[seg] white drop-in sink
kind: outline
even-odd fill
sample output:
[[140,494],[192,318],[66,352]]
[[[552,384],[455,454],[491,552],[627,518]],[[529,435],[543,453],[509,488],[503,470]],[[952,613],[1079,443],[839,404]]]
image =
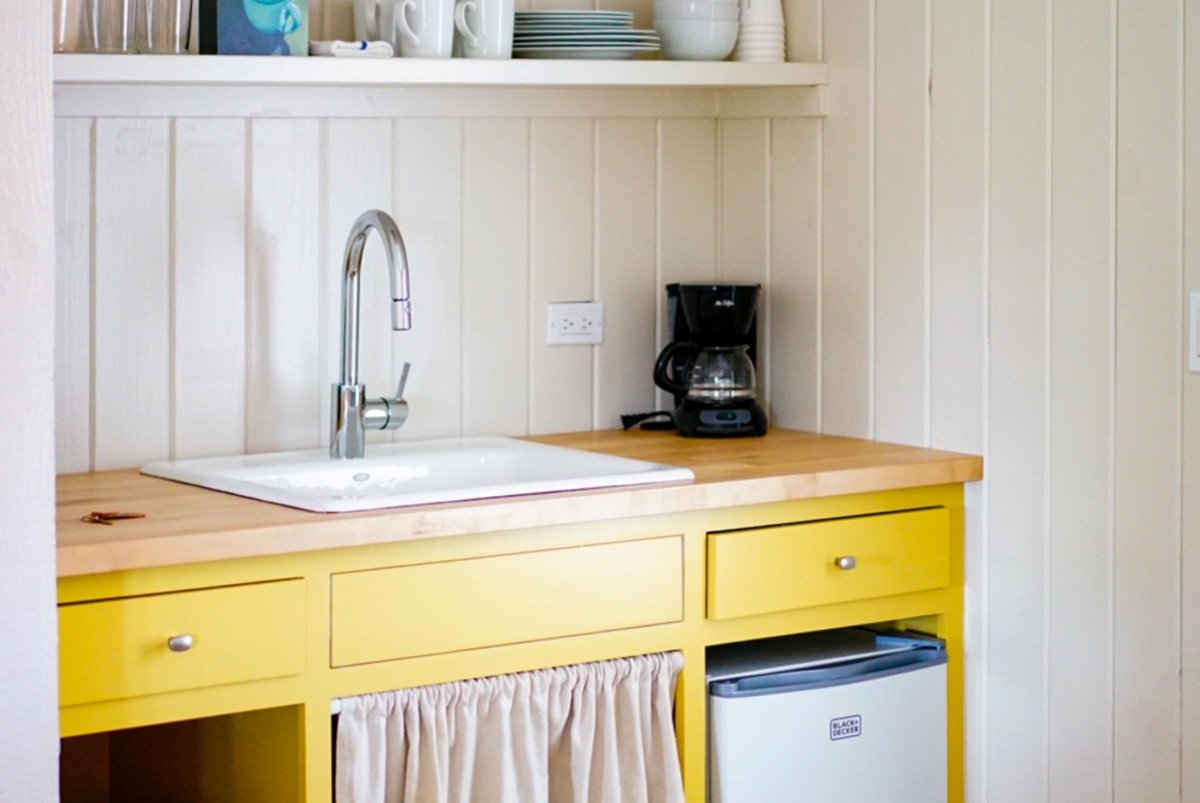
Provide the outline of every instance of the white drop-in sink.
[[144,466],[141,473],[315,512],[347,512],[554,492],[691,480],[695,477],[689,469],[496,436],[367,445],[364,459],[330,459],[327,449],[157,462]]

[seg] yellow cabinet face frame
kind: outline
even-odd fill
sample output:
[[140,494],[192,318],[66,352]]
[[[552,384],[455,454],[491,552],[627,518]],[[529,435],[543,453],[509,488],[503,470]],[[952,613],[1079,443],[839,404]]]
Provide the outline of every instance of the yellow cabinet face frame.
[[[370,692],[666,650],[682,650],[685,661],[677,692],[676,725],[688,801],[706,801],[706,649],[712,645],[863,624],[886,623],[934,633],[948,642],[949,800],[962,801],[962,640],[963,518],[961,485],[947,485],[530,530],[445,538],[60,579],[59,600],[63,624],[61,733],[69,738],[174,722],[272,748],[279,760],[270,773],[277,778],[300,776],[278,800],[326,801],[332,784],[330,700]],[[172,616],[202,616],[214,621],[235,655],[211,668],[177,675],[169,659],[188,655],[161,649],[174,633]],[[261,780],[231,774],[231,800],[262,800]],[[239,643],[275,639],[266,659],[238,653]],[[149,742],[114,736],[109,747],[113,767],[125,745]],[[198,742],[189,736],[160,740],[164,752]],[[419,622],[414,610],[435,613],[432,624]],[[838,568],[836,558],[855,557],[854,569]],[[160,651],[147,658],[139,643]],[[184,756],[189,767],[207,758]]]

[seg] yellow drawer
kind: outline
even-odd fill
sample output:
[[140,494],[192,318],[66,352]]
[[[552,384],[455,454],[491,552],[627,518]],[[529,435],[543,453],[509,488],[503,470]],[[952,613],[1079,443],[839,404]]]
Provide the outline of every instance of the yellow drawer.
[[597,545],[338,574],[332,577],[332,666],[351,665],[680,621],[682,617],[682,538],[676,536],[629,542]]
[[[305,625],[304,580],[293,580],[58,606],[59,638],[60,706],[66,706],[297,674],[304,669]],[[174,652],[167,641],[190,635],[191,648]],[[175,648],[182,648],[184,639],[176,639]]]
[[707,539],[707,618],[726,619],[944,587],[949,584],[950,519],[944,507],[895,513],[710,534]]

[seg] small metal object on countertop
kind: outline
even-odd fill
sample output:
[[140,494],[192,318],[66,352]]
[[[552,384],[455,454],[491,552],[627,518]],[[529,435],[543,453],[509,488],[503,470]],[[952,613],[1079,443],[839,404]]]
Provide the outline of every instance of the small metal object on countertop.
[[116,520],[145,518],[146,514],[138,512],[100,512],[94,511],[82,517],[81,521],[88,523],[93,523],[111,526]]

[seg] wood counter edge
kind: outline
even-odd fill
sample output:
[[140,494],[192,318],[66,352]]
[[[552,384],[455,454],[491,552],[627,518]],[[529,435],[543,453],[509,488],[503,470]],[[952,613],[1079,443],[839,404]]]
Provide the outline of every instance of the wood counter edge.
[[[578,433],[532,438],[541,442],[687,466],[696,473],[696,481],[484,500],[474,502],[338,514],[310,513],[144,476],[133,470],[60,476],[58,576],[63,577],[461,535],[581,523],[981,480],[984,462],[977,456],[831,436],[775,430],[767,438],[732,441],[689,441],[664,433]],[[111,527],[79,522],[85,507],[123,509],[131,505],[147,507],[147,519],[118,522]],[[198,510],[194,516],[171,514],[172,505]],[[113,490],[105,493],[80,494],[100,486]]]

